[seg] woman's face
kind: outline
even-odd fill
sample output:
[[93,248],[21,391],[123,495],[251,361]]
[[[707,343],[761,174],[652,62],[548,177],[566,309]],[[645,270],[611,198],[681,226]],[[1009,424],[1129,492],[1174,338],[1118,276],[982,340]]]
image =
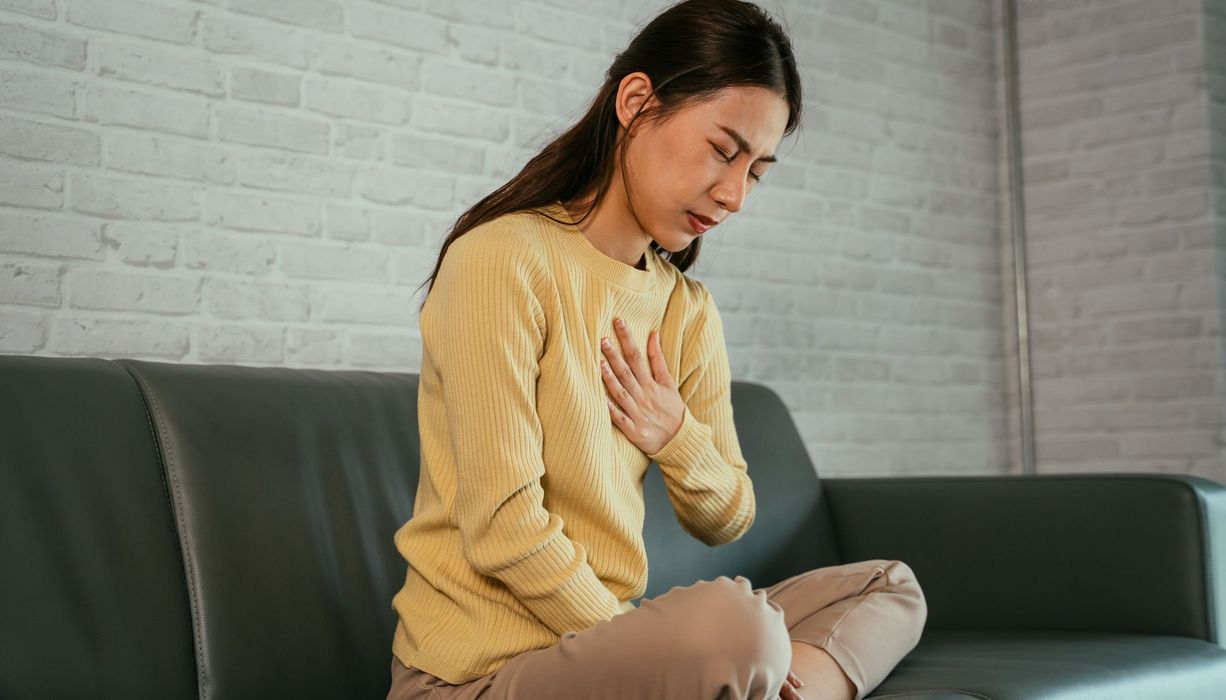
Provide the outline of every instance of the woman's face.
[[[689,220],[692,213],[719,223],[740,210],[758,181],[770,168],[788,120],[788,107],[783,97],[765,88],[740,86],[721,90],[713,100],[689,106],[661,121],[636,123],[627,145],[626,177],[632,209],[644,231],[662,247],[673,252],[685,249],[700,234]],[[626,99],[619,93],[618,110],[624,126],[642,101],[633,99],[637,86],[632,76],[643,75],[643,95],[650,95],[650,84],[642,73],[626,77],[621,86]]]

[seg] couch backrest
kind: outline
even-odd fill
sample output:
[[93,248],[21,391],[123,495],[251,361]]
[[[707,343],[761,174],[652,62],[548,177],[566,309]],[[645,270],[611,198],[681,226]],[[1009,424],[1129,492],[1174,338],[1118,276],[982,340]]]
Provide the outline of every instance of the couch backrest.
[[[5,561],[31,562],[0,582],[0,600],[33,602],[18,625],[0,625],[1,648],[23,649],[14,664],[41,658],[43,664],[10,674],[0,665],[0,682],[20,682],[12,696],[75,694],[91,672],[108,685],[104,695],[190,697],[195,684],[201,698],[276,697],[379,697],[386,692],[394,614],[389,602],[404,580],[405,567],[391,536],[411,516],[419,470],[415,374],[13,357],[0,359],[0,386],[20,388],[4,404],[13,417],[0,426],[0,493],[7,493],[0,552]],[[819,483],[792,420],[776,393],[761,385],[736,381],[732,390],[738,433],[754,481],[758,507],[755,524],[739,541],[713,549],[691,538],[678,525],[657,467],[650,468],[645,485],[650,597],[701,578],[742,574],[759,587],[839,558]],[[44,679],[64,678],[63,651],[92,664],[72,664],[74,692],[42,693]]]
[[119,698],[194,698],[196,683],[192,622],[178,544],[155,442],[138,389],[122,366],[102,360],[0,356],[0,567],[0,698],[114,697]]
[[197,657],[202,697],[216,699],[267,697],[372,698],[386,693],[394,613],[389,602],[404,580],[405,566],[392,541],[393,532],[411,515],[419,455],[416,415],[417,376],[408,374],[192,365],[122,361],[133,373],[146,399],[161,448],[195,616],[199,620]]

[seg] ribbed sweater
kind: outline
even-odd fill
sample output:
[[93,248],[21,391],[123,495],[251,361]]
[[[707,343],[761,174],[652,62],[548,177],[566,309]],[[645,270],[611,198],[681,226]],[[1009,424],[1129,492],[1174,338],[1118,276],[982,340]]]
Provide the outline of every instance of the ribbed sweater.
[[[730,371],[721,319],[706,287],[648,249],[642,270],[604,254],[588,241],[560,203],[505,215],[470,229],[449,246],[419,317],[423,347],[418,398],[421,467],[412,516],[393,536],[408,565],[404,585],[391,602],[398,616],[392,651],[404,663],[457,685],[491,673],[518,654],[555,645],[567,630],[581,631],[631,609],[647,588],[648,564],[644,541],[643,477],[652,460],[658,464],[679,523],[685,531],[711,547],[738,539],[754,523],[756,502],[733,422]],[[638,348],[645,353],[648,333],[658,327],[665,362],[686,405],[680,429],[657,454],[644,454],[612,423],[600,368],[602,335],[619,345],[613,317],[623,317]]]

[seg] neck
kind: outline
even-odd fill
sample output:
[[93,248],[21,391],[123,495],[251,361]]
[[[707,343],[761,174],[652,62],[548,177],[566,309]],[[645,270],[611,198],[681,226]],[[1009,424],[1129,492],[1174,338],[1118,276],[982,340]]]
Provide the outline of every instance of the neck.
[[608,191],[601,201],[583,221],[579,220],[592,200],[592,196],[584,196],[573,202],[563,202],[582,233],[593,246],[609,257],[641,270],[646,269],[644,256],[649,253],[650,236],[643,232],[629,209],[627,197],[619,185]]

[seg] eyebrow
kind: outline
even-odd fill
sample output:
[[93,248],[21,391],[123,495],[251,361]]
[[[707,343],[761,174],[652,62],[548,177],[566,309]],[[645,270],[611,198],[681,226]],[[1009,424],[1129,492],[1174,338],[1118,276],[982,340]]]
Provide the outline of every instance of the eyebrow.
[[[743,136],[736,131],[726,126],[719,124],[715,125],[726,132],[736,143],[740,149],[747,151],[752,151],[751,146]],[[777,158],[773,155],[768,155],[757,158],[755,162],[767,162],[772,163],[777,162]]]

